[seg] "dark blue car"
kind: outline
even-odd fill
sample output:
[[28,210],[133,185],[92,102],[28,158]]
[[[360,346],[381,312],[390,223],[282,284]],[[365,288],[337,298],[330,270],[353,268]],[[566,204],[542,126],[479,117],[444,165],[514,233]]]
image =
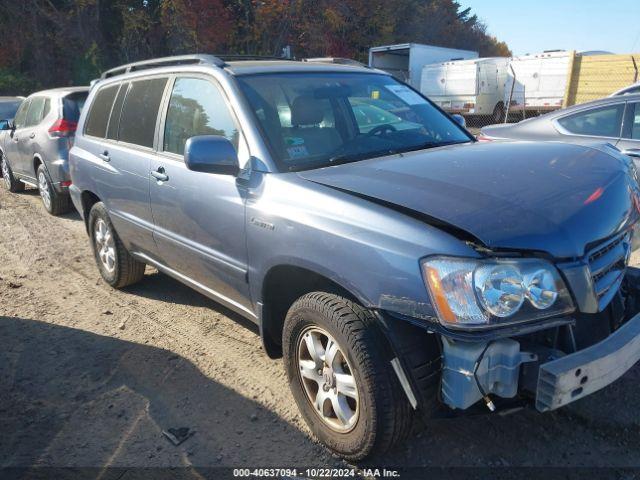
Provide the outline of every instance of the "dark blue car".
[[293,394],[312,432],[328,447],[351,460],[388,449],[407,435],[418,415],[429,418],[450,410],[505,409],[528,402],[541,411],[553,410],[610,384],[640,359],[640,321],[636,270],[628,267],[640,205],[637,173],[630,159],[612,147],[533,143],[478,144],[466,130],[418,93],[386,73],[359,66],[312,62],[258,61],[230,62],[211,56],[187,56],[131,64],[106,72],[90,91],[70,156],[71,197],[86,223],[101,276],[118,289],[142,279],[149,264],[258,323],[267,355],[283,357]]

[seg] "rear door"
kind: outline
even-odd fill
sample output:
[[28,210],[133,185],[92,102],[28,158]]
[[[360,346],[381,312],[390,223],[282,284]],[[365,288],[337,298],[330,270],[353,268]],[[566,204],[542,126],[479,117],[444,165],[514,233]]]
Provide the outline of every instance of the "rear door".
[[152,77],[114,85],[107,85],[97,92],[86,122],[84,136],[91,139],[91,157],[96,168],[93,175],[98,195],[106,205],[115,228],[127,248],[132,251],[153,255],[156,251],[153,236],[153,222],[149,202],[149,174],[150,162],[154,155],[155,134],[159,108],[167,81],[167,77]]
[[155,230],[154,234],[160,257],[166,266],[191,280],[192,285],[205,291],[236,310],[251,311],[247,279],[247,257],[245,235],[245,189],[234,176],[195,172],[187,169],[183,156],[185,143],[189,138],[199,135],[221,135],[229,139],[240,152],[241,164],[248,159],[248,151],[241,137],[240,130],[224,93],[218,84],[206,76],[177,76],[167,100],[160,131],[159,156],[151,160],[152,173],[165,175],[165,179],[151,178],[150,193]]

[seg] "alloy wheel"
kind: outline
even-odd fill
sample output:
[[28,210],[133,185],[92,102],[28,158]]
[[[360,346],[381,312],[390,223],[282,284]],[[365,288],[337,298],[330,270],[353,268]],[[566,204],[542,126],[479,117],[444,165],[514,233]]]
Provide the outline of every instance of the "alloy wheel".
[[51,195],[48,182],[44,173],[41,169],[38,174],[38,184],[40,195],[45,206],[49,211],[51,208]]
[[317,326],[313,326],[304,331],[298,339],[297,360],[300,379],[307,397],[317,415],[328,426],[337,432],[344,433],[351,431],[356,425],[359,415],[359,400],[358,389],[353,371],[340,347],[330,334]]
[[115,249],[115,244],[112,232],[107,224],[103,219],[99,218],[96,222],[94,230],[94,239],[96,251],[100,260],[107,272],[112,273],[115,269],[116,260]]
[[1,159],[2,169],[3,178],[5,185],[7,189],[10,189],[11,185],[10,174],[8,165],[5,159]]

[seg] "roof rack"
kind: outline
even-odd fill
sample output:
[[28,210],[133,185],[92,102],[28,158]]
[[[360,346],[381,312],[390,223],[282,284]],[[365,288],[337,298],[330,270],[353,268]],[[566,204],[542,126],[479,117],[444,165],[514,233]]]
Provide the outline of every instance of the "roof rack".
[[216,55],[216,57],[226,61],[249,60],[270,60],[279,61],[277,60],[286,61],[290,61],[295,60],[288,58],[284,57],[272,56],[256,55],[246,54],[219,54],[221,55]]
[[301,60],[304,62],[333,63],[333,64],[350,65],[359,66],[369,68],[366,64],[353,59],[338,57],[316,57],[312,58],[305,58]]
[[131,72],[136,71],[167,66],[184,65],[199,65],[203,64],[212,65],[219,67],[225,66],[225,61],[218,57],[206,54],[196,54],[192,55],[186,55],[165,57],[126,64],[106,71],[102,74],[101,79],[109,78]]

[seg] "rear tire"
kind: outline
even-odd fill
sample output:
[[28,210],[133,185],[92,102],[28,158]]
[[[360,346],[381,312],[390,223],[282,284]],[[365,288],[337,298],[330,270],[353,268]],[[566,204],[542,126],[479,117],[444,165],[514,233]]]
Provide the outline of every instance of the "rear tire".
[[25,185],[14,177],[11,169],[6,159],[4,156],[0,156],[1,167],[3,179],[2,183],[4,188],[11,193],[15,193],[23,191],[25,189]]
[[[352,300],[334,294],[314,292],[303,296],[294,303],[287,314],[283,331],[283,354],[291,390],[301,412],[314,435],[331,450],[352,461],[360,460],[370,455],[383,453],[404,439],[411,431],[412,410],[390,364],[387,343],[372,313]],[[337,420],[345,418],[343,405],[353,393],[340,396],[340,391],[348,391],[344,377],[346,371],[352,378],[357,400],[351,399],[347,411],[357,417],[354,421],[342,423],[342,430],[335,426]],[[343,367],[333,367],[326,362],[329,357],[344,359]],[[315,357],[324,358],[321,362],[315,361],[308,344],[320,354]],[[337,344],[337,354],[329,354],[335,347],[329,347],[329,341]],[[323,335],[327,344],[322,344]]]
[[36,173],[39,192],[45,208],[49,213],[55,216],[70,212],[70,197],[65,194],[56,192],[51,183],[45,167],[41,164],[38,168]]
[[99,202],[93,205],[89,214],[89,232],[96,262],[102,277],[108,284],[117,289],[131,285],[140,281],[144,277],[145,264],[134,259],[126,249],[115,230],[103,203]]

